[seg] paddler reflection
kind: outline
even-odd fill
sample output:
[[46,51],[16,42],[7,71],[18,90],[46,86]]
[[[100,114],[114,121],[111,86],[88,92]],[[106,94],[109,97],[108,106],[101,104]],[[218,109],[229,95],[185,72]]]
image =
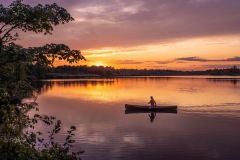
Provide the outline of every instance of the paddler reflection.
[[151,113],[147,115],[150,117],[150,122],[152,123],[154,120],[156,116],[156,113],[155,112],[151,112]]

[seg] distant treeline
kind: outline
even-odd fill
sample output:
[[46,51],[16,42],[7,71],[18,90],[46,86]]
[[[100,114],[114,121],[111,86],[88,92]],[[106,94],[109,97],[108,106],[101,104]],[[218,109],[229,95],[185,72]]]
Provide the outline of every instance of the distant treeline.
[[93,77],[107,77],[128,76],[166,76],[197,75],[229,75],[233,76],[240,75],[240,69],[235,66],[234,66],[230,68],[221,69],[217,69],[217,68],[204,71],[184,71],[178,70],[156,69],[115,69],[114,67],[108,66],[107,67],[101,66],[89,66],[85,65],[79,66],[73,66],[67,65],[50,68],[43,67],[34,65],[36,66],[31,66],[29,67],[31,72],[38,78],[64,78]]

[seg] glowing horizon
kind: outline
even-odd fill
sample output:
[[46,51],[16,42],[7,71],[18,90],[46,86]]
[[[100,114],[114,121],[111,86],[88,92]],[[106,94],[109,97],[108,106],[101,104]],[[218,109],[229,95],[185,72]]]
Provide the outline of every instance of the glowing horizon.
[[[82,51],[84,55],[87,60],[86,63],[82,61],[75,65],[83,65],[85,64],[91,66],[91,65],[100,66],[111,66],[115,68],[150,69],[163,69],[186,70],[204,70],[218,68],[228,68],[234,66],[232,65],[240,66],[240,58],[238,55],[240,39],[236,38],[232,38],[231,40],[227,39],[222,40],[200,39],[195,39],[181,42],[177,42],[169,44],[165,44],[159,45],[155,44],[139,46],[135,47],[123,48],[118,47],[114,48],[88,49]],[[57,63],[57,67],[58,65],[67,64],[66,62]],[[232,54],[228,54],[228,50],[231,50]],[[189,52],[194,52],[195,54],[187,53]],[[178,53],[178,57],[173,56]],[[223,49],[229,49],[226,51]],[[126,59],[127,56],[130,59]]]

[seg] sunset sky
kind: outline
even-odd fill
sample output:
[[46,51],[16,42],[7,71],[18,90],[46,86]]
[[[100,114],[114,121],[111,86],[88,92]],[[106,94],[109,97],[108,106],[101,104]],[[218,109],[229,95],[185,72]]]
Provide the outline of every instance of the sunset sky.
[[[112,66],[116,68],[159,69],[198,70],[203,70],[211,68],[223,68],[230,67],[234,65],[240,67],[240,0],[40,0],[24,0],[23,2],[31,5],[56,3],[60,6],[68,10],[75,20],[67,24],[58,26],[54,28],[53,35],[32,34],[21,34],[21,40],[16,42],[26,47],[35,46],[41,46],[47,43],[63,43],[68,45],[72,49],[79,49],[88,61],[80,61],[77,65],[97,65]],[[11,0],[0,0],[1,3],[6,7],[13,1]],[[54,65],[68,64],[58,61]]]

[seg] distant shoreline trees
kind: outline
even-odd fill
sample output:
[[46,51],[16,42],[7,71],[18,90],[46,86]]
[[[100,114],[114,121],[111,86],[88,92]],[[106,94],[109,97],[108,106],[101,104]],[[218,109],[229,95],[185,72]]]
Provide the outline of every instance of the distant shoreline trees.
[[229,76],[236,76],[240,75],[240,69],[236,66],[235,65],[229,68],[221,69],[216,69],[218,68],[201,71],[183,71],[179,70],[157,69],[123,69],[125,68],[119,69],[115,69],[114,67],[108,66],[107,67],[101,66],[89,66],[85,65],[75,66],[65,65],[63,66],[59,66],[51,68],[41,68],[33,67],[31,68],[33,73],[35,73],[35,76],[39,78],[69,78],[96,77],[109,77],[130,76],[185,76],[200,75]]

